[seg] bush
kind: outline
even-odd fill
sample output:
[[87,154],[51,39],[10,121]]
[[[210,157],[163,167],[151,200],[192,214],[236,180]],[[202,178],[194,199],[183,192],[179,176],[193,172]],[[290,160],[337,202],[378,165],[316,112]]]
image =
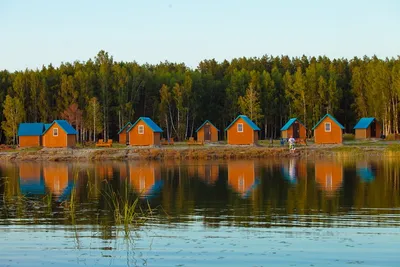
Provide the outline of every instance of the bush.
[[351,141],[355,140],[355,135],[353,134],[352,134],[347,133],[343,134],[343,140],[346,141]]

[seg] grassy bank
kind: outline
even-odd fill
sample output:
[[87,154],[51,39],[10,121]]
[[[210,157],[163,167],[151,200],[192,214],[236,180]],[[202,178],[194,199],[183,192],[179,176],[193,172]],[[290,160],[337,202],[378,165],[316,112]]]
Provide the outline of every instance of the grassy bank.
[[233,146],[222,143],[201,145],[189,145],[186,143],[177,143],[171,146],[153,147],[128,147],[119,145],[111,148],[79,147],[75,149],[51,149],[41,148],[17,149],[0,152],[0,160],[13,161],[65,161],[82,160],[86,161],[107,160],[131,160],[154,159],[232,159],[258,158],[281,157],[337,156],[344,155],[375,156],[382,155],[390,151],[390,155],[400,153],[400,142],[396,141],[347,141],[341,145],[316,145],[311,143],[297,147],[295,153],[290,153],[286,145],[282,147],[279,142],[275,140],[274,142],[267,141],[263,141],[257,146]]

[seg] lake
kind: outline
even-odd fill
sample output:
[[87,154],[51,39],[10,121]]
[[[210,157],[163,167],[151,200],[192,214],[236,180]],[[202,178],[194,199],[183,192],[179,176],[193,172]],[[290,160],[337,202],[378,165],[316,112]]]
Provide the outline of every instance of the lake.
[[131,161],[86,163],[76,162],[39,162],[0,163],[0,266],[71,266],[75,265],[122,266],[332,266],[354,265],[369,266],[398,266],[400,259],[400,161],[395,158],[375,159],[308,159],[287,158],[280,160],[193,161]]

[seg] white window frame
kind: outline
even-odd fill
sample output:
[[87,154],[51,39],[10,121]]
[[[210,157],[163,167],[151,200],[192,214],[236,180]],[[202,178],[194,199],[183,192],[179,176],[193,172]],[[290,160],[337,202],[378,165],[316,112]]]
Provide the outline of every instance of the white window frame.
[[58,128],[53,128],[53,136],[56,137],[58,136]]
[[[331,132],[331,123],[329,122],[325,122],[324,124],[324,128],[325,132]],[[329,125],[329,130],[327,130],[327,125]]]
[[138,128],[138,134],[144,134],[144,125],[139,125]]
[[[238,123],[237,126],[237,132],[243,132],[243,123]],[[241,126],[241,130],[239,130],[239,126]]]

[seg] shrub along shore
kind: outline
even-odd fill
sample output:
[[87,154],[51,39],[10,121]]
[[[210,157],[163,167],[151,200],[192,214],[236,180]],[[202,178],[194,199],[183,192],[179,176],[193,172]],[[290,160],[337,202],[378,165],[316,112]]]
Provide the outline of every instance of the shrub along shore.
[[151,147],[127,147],[123,146],[110,148],[94,148],[56,149],[38,148],[7,150],[0,151],[0,161],[7,161],[83,161],[126,160],[168,160],[172,159],[181,160],[189,160],[204,159],[208,160],[217,159],[241,159],[264,158],[301,157],[332,157],[346,155],[369,156],[379,156],[387,155],[394,152],[400,152],[400,142],[376,141],[371,142],[349,142],[342,145],[318,145],[298,146],[294,153],[290,152],[287,146],[281,146],[274,144],[262,144],[258,146],[234,146],[222,144],[203,145],[205,146],[196,145],[178,144],[173,146]]

